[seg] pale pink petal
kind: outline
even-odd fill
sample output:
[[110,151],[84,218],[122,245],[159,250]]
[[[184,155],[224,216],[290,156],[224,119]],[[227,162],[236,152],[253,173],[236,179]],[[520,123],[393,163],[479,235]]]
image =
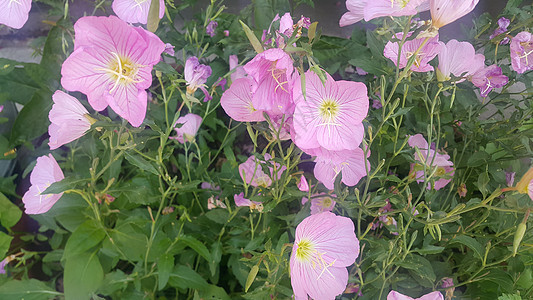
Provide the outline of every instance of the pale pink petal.
[[430,0],[430,8],[432,20],[432,25],[437,28],[442,27],[458,19],[472,11],[479,1],[480,0]]
[[56,91],[52,97],[54,102],[54,104],[49,114],[49,118],[51,122],[49,129],[50,140],[49,144],[51,151],[63,145],[73,141],[84,135],[91,127],[91,123],[87,117],[88,112],[77,99],[61,91]]
[[388,295],[387,298],[387,300],[415,300],[414,298],[407,296],[395,291],[391,291]]
[[51,154],[47,156],[42,156],[37,159],[37,162],[30,176],[30,181],[32,185],[22,198],[25,206],[25,212],[28,214],[40,214],[48,211],[63,194],[51,194],[41,195],[52,183],[63,180],[64,176],[57,162]]
[[428,148],[428,144],[426,140],[423,136],[422,134],[417,134],[413,136],[410,136],[408,140],[408,144],[412,147],[417,147],[422,150],[427,150]]
[[186,141],[190,142],[193,141],[200,126],[202,122],[202,117],[195,114],[190,113],[180,118],[176,122],[175,126],[178,124],[182,124],[182,126],[178,128],[177,126],[175,129],[177,135],[175,138],[182,144]]
[[299,190],[305,192],[309,191],[309,186],[307,181],[304,175],[301,175],[300,179],[297,185]]
[[293,27],[293,21],[291,16],[290,13],[286,12],[280,19],[279,32],[289,36],[292,35]]
[[27,20],[29,12],[31,8],[32,0],[0,0],[0,23],[15,29],[19,29],[23,27]]
[[323,184],[327,189],[334,190],[334,184],[336,176],[340,173],[339,169],[336,173],[335,164],[330,161],[326,160],[322,160],[317,162],[314,168],[314,174],[315,178]]
[[422,296],[417,299],[418,300],[444,300],[444,297],[441,292],[437,291],[435,291],[428,294]]
[[346,6],[348,10],[341,18],[338,24],[342,27],[350,25],[356,23],[360,21],[364,18],[364,8],[367,4],[367,0],[347,0],[346,2]]
[[373,0],[368,2],[364,9],[364,17],[366,21],[379,17],[392,16],[401,16],[414,15],[421,11],[428,9],[427,2],[429,0],[418,0],[402,1],[380,0]]
[[246,206],[250,206],[252,202],[248,199],[244,198],[244,193],[242,192],[239,194],[235,194],[234,196],[234,200],[237,207]]
[[238,61],[238,56],[236,55],[230,55],[229,58],[229,63],[230,71],[234,70],[234,72],[230,75],[231,77],[232,82],[236,81],[238,79],[243,78],[247,76],[246,72],[244,70],[243,66],[239,66]]
[[[484,57],[482,54],[476,55],[474,47],[469,42],[459,42],[456,40],[451,40],[446,44],[440,42],[440,51],[438,55],[439,63],[438,69],[443,77],[441,81],[445,81],[451,79],[452,74],[459,78],[474,74],[479,68],[479,59],[483,58],[483,66],[484,64]],[[464,81],[464,78],[457,81],[458,83]]]
[[229,89],[225,91],[220,100],[221,105],[226,113],[234,120],[242,122],[257,122],[264,121],[263,112],[255,109],[252,103],[252,90],[253,80],[246,78],[241,78],[233,82]]
[[113,93],[113,95],[106,95],[105,98],[111,108],[119,115],[128,121],[133,127],[139,127],[144,120],[146,114],[147,102],[147,92],[143,89],[139,89],[135,86],[131,84],[129,85],[121,85],[119,84]]

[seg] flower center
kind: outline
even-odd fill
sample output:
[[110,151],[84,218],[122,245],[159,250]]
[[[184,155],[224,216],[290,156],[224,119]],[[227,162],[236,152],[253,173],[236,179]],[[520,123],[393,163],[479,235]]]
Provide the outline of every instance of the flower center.
[[332,202],[331,198],[329,197],[326,197],[322,198],[321,202],[321,206],[325,209],[329,208],[331,206]]
[[296,256],[300,261],[311,262],[313,259],[313,255],[315,252],[314,246],[310,240],[306,239],[302,239],[297,243]]
[[339,110],[339,104],[333,100],[331,99],[324,99],[320,105],[319,109],[319,113],[323,120],[326,124],[334,125],[336,124],[332,124],[335,120]]
[[438,167],[436,173],[435,171],[435,175],[441,177],[445,175],[446,173],[446,171],[444,167]]
[[109,76],[110,80],[114,82],[113,87],[109,91],[109,93],[113,92],[120,83],[125,86],[134,83],[138,83],[142,81],[138,73],[140,69],[145,66],[141,65],[132,62],[128,57],[123,57],[114,52],[110,52],[113,56],[108,65],[108,68],[99,68],[95,70],[101,71],[105,71]]
[[288,84],[287,77],[286,79],[285,73],[285,69],[280,69],[276,68],[276,65],[277,61],[275,61],[271,63],[271,70],[270,68],[271,75],[276,82],[276,86],[275,91],[276,93],[279,87],[280,88],[284,91],[288,93],[287,89],[283,86]]
[[411,0],[391,0],[391,8],[394,8],[394,4],[400,4],[398,5],[402,8],[405,8],[410,1]]

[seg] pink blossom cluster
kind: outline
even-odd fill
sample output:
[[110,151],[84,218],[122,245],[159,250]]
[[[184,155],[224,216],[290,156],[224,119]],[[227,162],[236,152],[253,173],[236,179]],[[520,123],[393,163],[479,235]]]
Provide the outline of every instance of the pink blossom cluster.
[[448,184],[451,180],[455,172],[453,164],[450,160],[450,156],[444,153],[440,153],[430,148],[427,142],[421,134],[417,134],[408,138],[408,144],[415,149],[415,155],[414,153],[415,163],[411,163],[411,174],[418,183],[423,182],[428,177],[436,178],[433,185],[428,183],[427,189],[432,189],[439,190]]
[[[222,95],[221,105],[227,114],[235,120],[243,122],[256,122],[265,121],[267,117],[273,132],[272,135],[281,139],[290,139],[303,151],[316,158],[315,177],[329,189],[333,189],[334,182],[337,175],[342,174],[342,182],[349,186],[356,185],[362,177],[366,176],[369,165],[361,145],[364,134],[364,127],[362,123],[367,114],[369,103],[366,86],[362,83],[349,81],[337,81],[324,71],[325,81],[323,82],[318,74],[312,71],[299,74],[294,67],[294,62],[290,55],[281,48],[272,48],[259,53],[241,69],[235,65],[235,58],[231,58],[233,62],[234,72],[239,78],[232,78],[233,82],[229,89]],[[286,13],[281,19],[280,24],[293,23],[286,20]],[[290,30],[291,26],[280,25],[281,30]]]

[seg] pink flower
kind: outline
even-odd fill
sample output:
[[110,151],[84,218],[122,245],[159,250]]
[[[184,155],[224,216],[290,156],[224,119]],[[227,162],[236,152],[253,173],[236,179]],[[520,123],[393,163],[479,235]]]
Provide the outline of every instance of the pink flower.
[[223,109],[232,119],[242,122],[259,122],[264,120],[263,112],[255,108],[252,102],[252,92],[254,81],[248,78],[241,78],[234,81],[228,90],[225,91],[222,96],[220,102]]
[[437,28],[439,28],[451,23],[469,13],[472,11],[479,1],[480,0],[430,0],[430,9],[432,20],[432,25]]
[[346,7],[348,10],[341,18],[339,21],[340,28],[346,26],[356,23],[360,21],[364,18],[364,9],[367,4],[367,0],[346,0]]
[[366,6],[364,9],[364,15],[365,21],[370,21],[370,20],[378,17],[393,16],[401,16],[414,15],[421,11],[425,11],[429,9],[428,0],[371,0],[373,1],[368,1]]
[[6,274],[5,266],[8,264],[8,257],[4,258],[1,262],[0,260],[0,274]]
[[58,90],[52,96],[54,103],[49,113],[49,118],[51,123],[48,130],[50,137],[49,145],[51,150],[53,150],[63,145],[71,142],[79,138],[85,134],[96,120],[90,117],[88,112],[82,104],[75,98],[63,92]]
[[456,40],[451,40],[446,44],[440,42],[440,51],[438,54],[439,63],[437,71],[437,76],[440,81],[446,81],[451,80],[451,75],[461,79],[455,81],[458,83],[464,81],[466,76],[472,75],[477,71],[485,66],[484,62],[486,58],[481,54],[476,54],[473,46],[467,42],[459,42]]
[[508,83],[508,77],[503,74],[501,68],[496,65],[492,65],[483,68],[477,71],[471,78],[472,83],[477,87],[480,88],[480,93],[482,97],[487,97],[490,92],[495,88],[500,88],[504,86]]
[[40,195],[44,191],[53,183],[63,180],[64,176],[57,162],[51,154],[47,156],[42,156],[37,158],[37,162],[30,176],[30,183],[32,184],[30,188],[24,195],[22,199],[25,206],[25,210],[26,214],[41,214],[47,212],[59,199],[63,193],[57,194],[50,194]]
[[247,206],[252,210],[256,209],[259,213],[263,210],[263,206],[262,202],[252,201],[246,198],[244,198],[244,193],[242,192],[239,194],[235,194],[234,196],[234,200],[237,207],[246,206]]
[[[147,24],[148,20],[148,15],[150,6],[152,0],[114,0],[112,4],[112,8],[115,14],[121,19],[126,22],[131,23],[136,23]],[[159,0],[159,19],[163,18],[165,11],[165,5],[164,0]]]
[[367,115],[369,103],[366,86],[361,82],[341,81],[336,81],[328,74],[324,85],[314,72],[308,71],[305,75],[305,88],[306,98],[304,99],[300,77],[296,78],[293,92],[296,105],[293,117],[294,133],[294,141],[297,146],[303,149],[310,149],[322,147],[328,150],[356,150],[363,139],[364,129],[362,122]]
[[[420,133],[409,138],[408,143],[411,147],[418,149],[414,155],[416,163],[411,165],[411,173],[417,181],[419,183],[424,181],[424,166],[426,167],[428,174],[435,174],[432,176],[439,178],[434,184],[435,190],[439,190],[448,184],[451,180],[451,178],[454,174],[453,164],[450,160],[450,156],[446,154],[441,154],[432,149],[429,149],[427,142]],[[431,190],[431,185],[428,184],[427,188]]]
[[164,53],[169,54],[167,55],[174,56],[175,54],[175,49],[174,51],[175,46],[171,45],[173,44],[167,43],[166,42],[165,47]]
[[269,49],[259,54],[243,67],[246,72],[256,83],[253,87],[252,102],[254,107],[258,110],[262,110],[272,115],[292,114],[294,107],[291,94],[292,88],[292,78],[294,70],[292,58],[281,49],[275,48]]
[[533,35],[526,31],[518,33],[511,41],[510,50],[512,69],[519,73],[523,73],[526,71],[533,69],[533,56],[530,60],[529,55],[533,54]]
[[108,105],[119,115],[130,122],[132,126],[138,127],[144,121],[147,105],[147,96],[146,89],[150,87],[152,80],[151,72],[152,66],[160,61],[160,56],[166,45],[155,35],[139,27],[131,27],[123,21],[114,16],[106,17],[97,17],[81,17],[74,26],[75,36],[74,52],[63,63],[61,72],[63,76],[61,82],[64,88],[70,91],[79,91],[87,95],[89,102],[94,109],[98,111],[105,109]]
[[224,32],[224,36],[228,37],[230,33],[230,32],[231,31],[227,30],[222,31]]
[[[418,53],[416,58],[410,69],[414,72],[425,72],[432,71],[434,68],[428,63],[440,52],[440,45],[438,42],[438,35],[429,40]],[[416,38],[411,40],[406,41],[402,47],[399,64],[399,68],[405,68],[409,59],[417,50],[421,46],[425,39],[426,38]],[[392,60],[392,62],[396,65],[398,61],[399,42],[393,42],[389,41],[384,48],[384,56]],[[397,33],[395,36],[396,39],[402,39],[404,33]],[[411,36],[412,32],[407,35]]]
[[197,132],[202,122],[202,118],[195,114],[190,113],[180,118],[179,117],[174,126],[181,124],[183,125],[174,129],[178,135],[175,137],[170,137],[171,139],[175,139],[179,142],[183,144],[186,142],[190,142],[194,141]]
[[[489,38],[492,39],[493,39],[498,36],[507,32],[508,31],[508,27],[510,24],[510,20],[504,17],[501,17],[498,21],[498,28],[491,34]],[[502,40],[501,39],[500,45],[504,45],[509,43],[509,39],[510,38],[506,37]]]
[[300,179],[298,181],[297,185],[299,190],[303,192],[308,192],[309,190],[309,186],[307,181],[304,175],[301,175]]
[[419,298],[414,298],[407,296],[395,291],[391,291],[387,296],[387,300],[444,300],[444,299],[443,295],[439,292],[438,291],[432,292],[423,296]]
[[291,283],[296,300],[318,299],[334,299],[345,290],[348,280],[348,272],[346,267],[354,263],[359,253],[359,242],[354,232],[354,225],[351,219],[336,215],[330,212],[324,212],[306,217],[296,228],[295,239],[290,259],[290,269]]
[[[239,165],[239,173],[244,182],[251,185],[255,187],[261,186],[262,187],[269,187],[272,183],[272,179],[276,180],[280,179],[282,174],[286,168],[285,166],[281,167],[278,163],[271,161],[271,157],[268,153],[264,155],[265,161],[259,160],[254,156],[250,156],[247,161]],[[273,165],[268,167],[270,175],[263,172],[262,165],[267,165],[269,164]],[[273,175],[276,173],[276,176]]]
[[331,190],[334,188],[335,179],[337,175],[342,174],[342,182],[348,186],[353,186],[357,184],[359,180],[367,175],[367,171],[365,171],[365,160],[367,161],[366,166],[371,166],[367,159],[365,159],[363,150],[359,147],[354,150],[332,151],[327,151],[323,149],[315,149],[317,156],[314,171],[315,178],[325,185],[325,187]]
[[293,121],[293,120],[292,116],[278,115],[274,115],[270,117],[271,123],[272,123],[270,127],[271,133],[274,138],[279,138],[280,141],[284,140],[288,140],[292,138],[290,132],[292,127]]
[[244,70],[243,66],[239,66],[238,61],[238,56],[236,55],[230,55],[229,58],[229,63],[230,71],[235,70],[230,76],[232,81],[232,82],[237,80],[237,79],[246,77],[247,75],[245,71]]
[[32,0],[0,0],[0,23],[15,29],[19,29],[27,22],[29,12],[31,8]]
[[218,22],[211,20],[207,26],[206,28],[206,32],[210,37],[214,37],[216,35],[215,31],[218,25]]
[[311,205],[310,209],[311,215],[312,215],[328,211],[332,211],[335,206],[336,202],[329,196],[325,196],[321,197],[315,197],[311,199]]
[[185,64],[184,71],[184,77],[187,83],[187,94],[193,95],[196,90],[200,88],[204,94],[206,98],[210,97],[205,86],[207,79],[211,76],[212,70],[210,66],[204,65],[199,63],[198,58],[193,56],[188,59]]

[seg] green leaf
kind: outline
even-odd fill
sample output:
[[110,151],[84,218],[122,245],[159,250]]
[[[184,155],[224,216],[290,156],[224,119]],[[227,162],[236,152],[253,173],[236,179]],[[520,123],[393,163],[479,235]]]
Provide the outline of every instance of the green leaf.
[[211,256],[209,251],[205,245],[201,242],[195,238],[191,236],[180,236],[179,239],[179,243],[182,243],[186,245],[192,249],[205,259],[205,260],[209,262],[211,260]]
[[2,193],[0,191],[0,221],[3,227],[10,228],[16,224],[20,219],[22,215],[22,211],[14,204]]
[[39,67],[39,72],[32,72],[28,70],[34,80],[41,82],[51,91],[55,91],[60,87],[61,71],[61,67],[64,60],[64,37],[66,28],[73,28],[69,19],[61,19],[56,23],[57,25],[51,28],[48,34],[43,50],[43,55]]
[[263,47],[261,43],[257,38],[251,29],[243,22],[239,20],[240,24],[241,24],[246,35],[254,49],[257,53],[259,53],[263,52]]
[[90,299],[92,293],[96,291],[102,282],[104,275],[102,267],[96,253],[85,253],[71,257],[66,260],[63,280],[64,284],[65,300],[77,300]]
[[45,300],[54,299],[58,296],[61,296],[62,294],[52,289],[43,282],[33,279],[27,280],[11,280],[0,286],[0,295],[2,295],[2,299],[11,300],[19,299],[30,300]]
[[433,270],[431,263],[425,258],[421,256],[417,255],[410,254],[402,261],[395,263],[399,266],[412,271],[422,277],[432,282],[436,281],[436,276]]
[[256,265],[254,265],[251,269],[247,277],[246,283],[245,286],[245,292],[248,292],[248,290],[254,281],[256,277],[259,270],[259,267]]
[[8,235],[5,233],[0,231],[0,257],[4,258],[9,249],[13,237]]
[[223,288],[214,285],[210,285],[206,288],[204,288],[200,290],[198,290],[198,295],[201,299],[226,300],[231,300],[231,299]]
[[[7,100],[15,102],[20,104],[25,105],[30,102],[35,92],[39,89],[39,85],[32,80],[28,75],[25,68],[16,68],[7,75],[5,76],[0,76],[0,104]],[[36,64],[20,64],[23,65],[34,65],[38,67]]]
[[503,294],[497,298],[499,299],[497,300],[522,300],[521,296],[516,294]]
[[187,266],[181,265],[177,265],[174,269],[170,275],[169,282],[171,286],[183,289],[193,288],[194,289],[204,289],[209,286],[205,279],[200,275],[196,272]]
[[511,275],[506,272],[501,270],[502,269],[492,269],[488,275],[483,277],[482,278],[483,281],[489,281],[498,286],[505,292],[509,293],[513,292],[514,284]]
[[482,260],[484,251],[483,246],[475,239],[471,237],[464,235],[460,235],[454,238],[453,238],[450,244],[456,243],[460,243],[474,251],[475,255]]
[[104,230],[100,224],[95,220],[88,220],[80,225],[72,234],[68,240],[66,244],[64,254],[64,258],[67,259],[85,252],[99,244],[104,238],[106,234]]
[[442,252],[443,250],[444,252],[445,247],[441,247],[432,245],[427,245],[420,249],[417,248],[412,251],[423,255],[432,254],[437,254]]
[[171,271],[174,269],[174,256],[168,253],[164,253],[161,257],[160,256],[157,264],[158,268],[158,290],[162,290],[166,285],[169,279]]
[[67,190],[76,188],[79,185],[84,182],[89,181],[86,179],[81,179],[73,177],[67,177],[60,181],[53,183],[45,190],[40,194],[59,194]]
[[17,145],[34,139],[47,132],[49,123],[48,114],[52,106],[51,91],[40,90],[34,94],[29,103],[26,104],[20,112],[15,120],[11,134],[11,143]]
[[132,164],[138,167],[143,170],[151,173],[155,175],[159,174],[156,168],[148,161],[139,155],[133,155],[127,152],[125,154],[126,160]]

